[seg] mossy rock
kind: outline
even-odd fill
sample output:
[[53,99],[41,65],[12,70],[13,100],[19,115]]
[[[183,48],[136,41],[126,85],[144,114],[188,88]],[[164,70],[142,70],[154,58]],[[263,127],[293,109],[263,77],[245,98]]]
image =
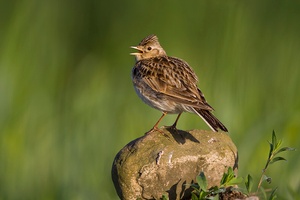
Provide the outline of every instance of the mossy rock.
[[174,199],[189,199],[191,195],[191,189],[189,184],[196,182],[195,178],[202,171],[205,173],[209,187],[214,186],[219,184],[224,172],[227,172],[227,167],[232,167],[237,174],[238,158],[237,149],[227,133],[198,130],[186,131],[161,128],[160,130],[143,136],[129,143],[116,155],[112,168],[112,177],[117,193],[122,200],[149,199],[159,199],[164,194],[168,196],[170,200]]

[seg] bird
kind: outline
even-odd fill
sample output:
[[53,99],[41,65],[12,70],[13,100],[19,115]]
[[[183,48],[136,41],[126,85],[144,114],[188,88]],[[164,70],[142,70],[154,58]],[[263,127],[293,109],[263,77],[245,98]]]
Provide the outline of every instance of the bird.
[[201,117],[214,133],[220,131],[228,132],[227,128],[212,114],[213,108],[207,102],[203,94],[197,85],[198,83],[198,78],[194,71],[185,60],[168,56],[160,44],[156,35],[153,34],[146,37],[136,46],[130,46],[137,51],[129,54],[135,56],[135,64],[131,72],[131,76],[134,88],[138,96],[148,105],[162,112],[161,116],[150,131],[146,132],[149,133],[159,129],[158,126],[161,120],[168,114],[179,114],[171,128],[176,129],[177,123],[182,113],[185,112],[194,113]]

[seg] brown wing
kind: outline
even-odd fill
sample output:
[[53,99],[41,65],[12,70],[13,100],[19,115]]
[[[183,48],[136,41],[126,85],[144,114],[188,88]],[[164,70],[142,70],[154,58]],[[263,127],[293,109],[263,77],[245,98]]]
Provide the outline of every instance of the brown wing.
[[214,110],[206,101],[202,93],[197,86],[198,79],[193,70],[189,66],[186,62],[180,59],[172,57],[157,57],[152,59],[142,60],[136,63],[135,69],[136,76],[138,76],[150,87],[154,90],[165,95],[165,97],[182,104],[188,105],[192,106],[196,108],[208,110]]

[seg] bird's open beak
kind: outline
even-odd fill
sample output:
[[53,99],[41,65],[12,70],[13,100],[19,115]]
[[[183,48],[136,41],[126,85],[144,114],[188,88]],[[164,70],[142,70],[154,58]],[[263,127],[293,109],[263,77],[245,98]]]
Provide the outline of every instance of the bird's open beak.
[[139,55],[143,53],[142,48],[138,46],[131,46],[130,48],[138,50],[138,52],[130,53],[130,55],[135,55],[133,56]]

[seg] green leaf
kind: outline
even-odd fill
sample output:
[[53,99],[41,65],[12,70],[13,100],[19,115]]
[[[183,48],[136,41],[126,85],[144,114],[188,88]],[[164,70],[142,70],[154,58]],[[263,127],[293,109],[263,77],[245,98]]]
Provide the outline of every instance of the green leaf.
[[201,172],[196,178],[196,180],[200,188],[201,189],[206,192],[207,190],[207,182],[204,172]]
[[278,140],[278,141],[275,145],[274,151],[276,152],[281,145],[282,144],[282,140]]
[[294,148],[288,147],[284,147],[280,149],[273,155],[275,155],[281,152],[286,151],[293,151],[297,150]]
[[246,188],[248,193],[251,193],[253,185],[253,179],[249,173],[245,182]]
[[270,159],[273,153],[274,147],[275,146],[271,143],[268,144],[270,144],[269,157],[268,158]]
[[169,200],[168,196],[164,194],[163,193],[162,198],[159,199],[163,200]]
[[224,173],[220,182],[220,185],[223,185],[227,180],[228,174],[226,173]]
[[230,166],[227,171],[227,174],[226,172],[224,173],[222,178],[220,182],[221,187],[222,186],[227,185],[227,184],[231,179],[235,177],[235,175],[233,170]]
[[277,138],[274,130],[273,129],[272,136],[272,144],[275,146],[277,143]]
[[199,199],[195,193],[192,193],[192,200],[199,200]]
[[234,174],[234,172],[232,168],[233,167],[228,167],[227,173],[230,174]]
[[273,189],[268,200],[273,200],[277,198],[277,197],[276,193],[278,188],[276,187],[277,188]]
[[199,194],[199,198],[200,200],[205,199],[206,199],[207,195],[209,195],[209,192],[204,192],[206,191],[201,190]]
[[239,184],[243,182],[243,178],[241,177],[234,177],[226,183],[226,186],[233,186]]
[[275,163],[275,162],[283,160],[286,161],[286,159],[282,157],[277,157],[273,158],[270,162],[270,164]]
[[219,200],[219,194],[217,194],[217,195],[206,198],[209,200]]

